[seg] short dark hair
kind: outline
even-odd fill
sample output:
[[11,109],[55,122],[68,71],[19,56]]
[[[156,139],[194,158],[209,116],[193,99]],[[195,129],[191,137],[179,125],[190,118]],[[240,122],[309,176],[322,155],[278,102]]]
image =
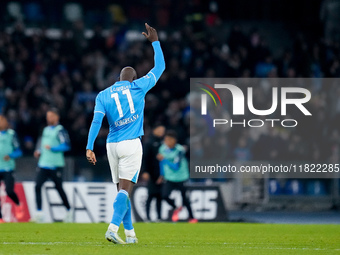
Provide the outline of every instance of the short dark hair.
[[176,131],[172,130],[168,130],[165,135],[166,136],[168,136],[176,139],[176,141],[178,136]]
[[159,121],[155,122],[152,126],[152,130],[153,130],[161,126],[163,126],[165,125],[160,122]]
[[58,109],[54,107],[53,107],[49,109],[48,112],[52,112],[57,115],[60,116],[60,113]]

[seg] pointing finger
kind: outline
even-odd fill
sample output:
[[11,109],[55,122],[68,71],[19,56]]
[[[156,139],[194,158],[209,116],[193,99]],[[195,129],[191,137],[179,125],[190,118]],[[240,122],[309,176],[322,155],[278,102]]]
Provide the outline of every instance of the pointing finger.
[[150,33],[150,29],[151,27],[146,23],[145,22],[146,31],[147,29],[148,33]]

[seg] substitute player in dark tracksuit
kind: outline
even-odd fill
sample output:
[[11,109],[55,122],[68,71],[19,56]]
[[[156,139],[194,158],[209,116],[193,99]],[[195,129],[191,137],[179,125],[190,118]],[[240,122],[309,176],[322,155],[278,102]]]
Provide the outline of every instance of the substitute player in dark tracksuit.
[[161,199],[162,201],[161,191],[162,183],[157,181],[160,175],[160,171],[159,162],[156,157],[158,153],[159,147],[161,146],[163,137],[165,132],[165,127],[162,125],[155,125],[152,131],[152,134],[148,142],[144,145],[143,162],[142,166],[143,172],[142,176],[144,180],[148,181],[147,187],[148,189],[148,197],[146,203],[146,213],[148,221],[150,221],[150,206],[153,199],[155,198],[156,200],[157,220],[161,220]]

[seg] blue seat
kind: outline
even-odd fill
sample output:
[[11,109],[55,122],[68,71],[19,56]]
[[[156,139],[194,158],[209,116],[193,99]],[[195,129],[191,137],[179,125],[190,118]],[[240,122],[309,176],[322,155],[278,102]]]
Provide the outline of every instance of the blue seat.
[[282,194],[282,192],[280,184],[277,179],[273,179],[269,180],[268,186],[270,196],[271,195],[277,195]]
[[304,193],[303,188],[303,184],[301,180],[291,179],[293,180],[288,180],[285,185],[285,194],[290,195],[302,195]]
[[311,180],[307,182],[307,194],[309,195],[322,196],[327,194],[326,189],[325,181],[319,180]]

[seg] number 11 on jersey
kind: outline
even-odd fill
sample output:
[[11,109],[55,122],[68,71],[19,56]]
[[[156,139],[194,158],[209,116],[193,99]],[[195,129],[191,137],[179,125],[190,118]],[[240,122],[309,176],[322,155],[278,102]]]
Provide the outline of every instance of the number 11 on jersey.
[[[127,89],[122,91],[122,94],[126,95],[126,97],[127,97],[130,110],[131,115],[132,114],[135,113],[135,110],[131,94],[129,89]],[[114,98],[115,102],[117,106],[118,114],[119,112],[119,117],[123,117],[124,116],[121,104],[119,98],[118,93],[113,93],[115,94],[111,94],[111,98]]]

